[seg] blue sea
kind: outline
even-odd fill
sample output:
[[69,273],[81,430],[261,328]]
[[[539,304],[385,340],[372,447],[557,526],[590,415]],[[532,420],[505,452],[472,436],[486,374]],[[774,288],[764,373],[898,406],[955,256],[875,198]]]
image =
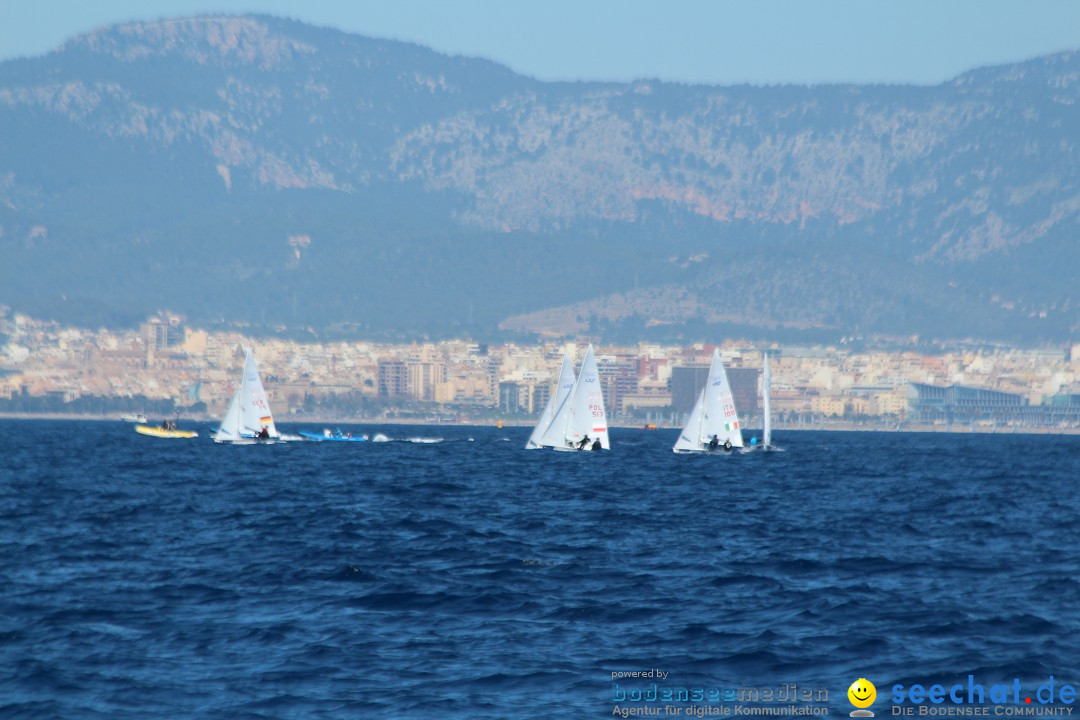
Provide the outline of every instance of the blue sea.
[[[342,426],[347,431],[388,434],[391,442],[217,446],[207,437],[170,441],[138,436],[127,424],[0,420],[0,718],[47,718],[610,718],[620,693],[659,686],[828,688],[830,715],[848,715],[847,686],[864,677],[878,685],[877,716],[889,715],[888,697],[893,684],[1020,681],[1026,694],[1044,683],[1080,685],[1080,436],[777,432],[778,452],[704,456],[672,454],[677,431],[613,430],[610,453],[523,451],[529,428]],[[666,672],[663,681],[613,673]]]

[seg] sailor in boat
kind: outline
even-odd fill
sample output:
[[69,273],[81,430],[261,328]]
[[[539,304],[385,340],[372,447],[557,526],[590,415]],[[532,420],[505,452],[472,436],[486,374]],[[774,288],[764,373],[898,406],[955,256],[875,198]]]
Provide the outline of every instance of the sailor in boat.
[[271,438],[269,433],[268,426],[263,425],[260,432],[256,435],[256,439],[261,440],[267,440]]
[[733,446],[730,440],[731,439],[726,439],[724,443],[723,448],[725,452],[731,452],[733,448]]
[[579,443],[577,449],[580,450],[584,450],[589,443],[590,439],[587,433]]
[[591,448],[592,451],[597,451],[602,450],[602,446],[600,438],[598,438],[593,441]]
[[718,436],[714,434],[708,444],[708,451],[712,452],[716,450],[719,444]]

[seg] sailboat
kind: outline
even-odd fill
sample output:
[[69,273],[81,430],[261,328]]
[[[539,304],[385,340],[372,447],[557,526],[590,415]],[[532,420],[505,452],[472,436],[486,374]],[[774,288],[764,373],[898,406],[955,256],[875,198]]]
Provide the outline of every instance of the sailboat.
[[564,353],[559,379],[555,394],[551,396],[541,415],[540,419],[530,436],[525,449],[539,449],[543,447],[540,442],[550,426],[556,412],[573,388],[576,380],[569,354]]
[[[245,352],[245,364],[241,382],[230,403],[224,419],[214,436],[214,440],[219,443],[250,444],[259,441],[275,441],[280,439],[259,374],[256,362],[252,351],[248,348]],[[265,437],[258,437],[265,428]]]
[[[717,349],[715,348],[705,386],[699,395],[689,419],[673,448],[675,453],[696,452],[706,452],[711,449],[743,447],[743,441],[729,382]],[[716,444],[711,443],[715,436]]]
[[605,410],[593,348],[591,344],[587,351],[576,380],[557,407],[550,423],[541,436],[535,441],[537,445],[563,451],[596,448],[598,443],[600,449],[610,449]]
[[763,434],[762,445],[763,449],[768,450],[771,446],[771,417],[770,406],[771,384],[771,373],[768,354],[764,354],[763,367]]

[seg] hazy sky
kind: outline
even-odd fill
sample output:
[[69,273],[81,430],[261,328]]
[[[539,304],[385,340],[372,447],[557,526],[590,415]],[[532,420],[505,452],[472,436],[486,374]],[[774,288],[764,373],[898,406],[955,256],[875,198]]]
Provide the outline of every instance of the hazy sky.
[[864,82],[938,83],[971,68],[1020,60],[1059,50],[1080,49],[1080,0],[600,0],[0,0],[0,59],[47,53],[67,38],[104,24],[210,12],[275,14],[366,35],[411,41],[443,52],[488,58],[540,79],[630,80],[639,77],[710,84]]

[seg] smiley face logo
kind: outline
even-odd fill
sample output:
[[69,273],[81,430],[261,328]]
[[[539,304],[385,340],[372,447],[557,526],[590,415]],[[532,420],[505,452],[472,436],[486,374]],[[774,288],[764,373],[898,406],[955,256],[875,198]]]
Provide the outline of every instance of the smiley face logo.
[[872,683],[864,678],[860,678],[850,686],[847,693],[849,700],[855,707],[861,709],[851,713],[852,716],[869,717],[873,717],[873,713],[863,710],[873,704],[876,698],[876,688]]

